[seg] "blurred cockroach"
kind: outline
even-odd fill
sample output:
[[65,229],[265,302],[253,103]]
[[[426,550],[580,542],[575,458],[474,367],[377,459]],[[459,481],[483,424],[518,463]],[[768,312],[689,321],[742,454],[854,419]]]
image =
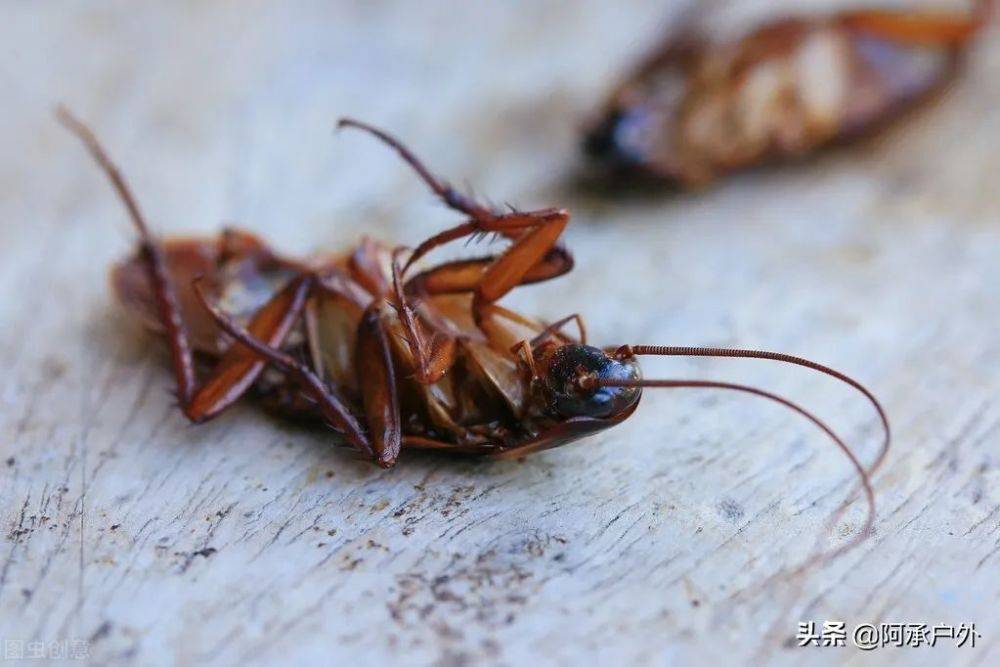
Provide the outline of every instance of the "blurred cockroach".
[[682,187],[699,188],[728,173],[751,166],[798,158],[826,145],[842,143],[870,133],[945,87],[959,70],[972,39],[987,20],[993,0],[977,0],[973,11],[966,15],[908,11],[856,11],[812,18],[788,18],[764,25],[734,42],[711,42],[687,22],[615,89],[596,123],[587,132],[583,148],[605,175],[661,180]]
[[[857,381],[817,363],[785,354],[750,350],[632,345],[601,349],[588,345],[582,317],[575,314],[545,325],[498,305],[498,300],[517,286],[544,281],[567,273],[574,265],[569,252],[557,243],[569,217],[565,209],[496,212],[462,195],[431,174],[401,143],[382,131],[351,119],[339,124],[367,131],[393,147],[445,204],[468,218],[465,222],[431,237],[411,251],[364,240],[351,252],[301,262],[280,257],[247,232],[228,230],[216,238],[155,240],[132,194],[91,131],[62,109],[60,120],[86,144],[122,199],[140,238],[136,254],[112,268],[112,285],[126,309],[168,339],[181,410],[194,423],[210,420],[252,388],[267,405],[296,420],[315,416],[327,423],[364,457],[384,467],[392,466],[403,448],[510,458],[565,444],[618,424],[634,413],[645,387],[694,387],[736,390],[767,398],[802,414],[832,438],[860,475],[869,504],[869,528],[875,511],[869,474],[882,460],[890,443],[887,417],[877,399]],[[781,361],[822,372],[855,387],[873,404],[886,431],[879,457],[867,469],[832,430],[811,413],[774,393],[738,384],[698,380],[642,380],[636,358],[643,355],[741,357]],[[445,262],[414,273],[415,264],[436,248],[455,240],[493,233],[511,242],[505,252],[483,257]],[[196,381],[196,356],[211,370],[203,382]],[[563,331],[572,322],[579,330],[576,338]]]

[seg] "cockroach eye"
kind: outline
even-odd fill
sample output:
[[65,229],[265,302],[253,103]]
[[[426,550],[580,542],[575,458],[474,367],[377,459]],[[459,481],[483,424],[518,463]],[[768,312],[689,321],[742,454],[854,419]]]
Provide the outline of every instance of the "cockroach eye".
[[650,157],[648,153],[651,146],[655,146],[658,139],[655,135],[656,116],[643,107],[639,106],[631,109],[621,109],[612,114],[599,126],[592,129],[585,139],[584,150],[591,158],[613,168],[625,168],[644,164]]
[[584,345],[572,344],[562,346],[555,351],[549,365],[545,381],[549,396],[549,406],[552,411],[565,418],[581,416],[596,418],[608,418],[624,410],[638,399],[641,390],[636,387],[609,387],[595,386],[593,381],[608,380],[637,380],[641,378],[638,366],[634,363],[616,360],[598,348]]

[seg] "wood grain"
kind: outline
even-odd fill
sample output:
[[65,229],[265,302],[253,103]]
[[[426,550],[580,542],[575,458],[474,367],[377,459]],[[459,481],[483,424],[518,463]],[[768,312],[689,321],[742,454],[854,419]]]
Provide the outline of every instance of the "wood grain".
[[[671,16],[658,1],[568,3],[312,3],[306,2],[4,3],[0,32],[4,121],[0,126],[0,362],[4,369],[0,415],[0,640],[83,640],[97,664],[326,662],[443,664],[601,661],[672,665],[713,658],[798,664],[804,655],[827,664],[871,659],[853,648],[801,649],[788,646],[799,621],[975,623],[982,635],[975,649],[884,649],[871,654],[891,663],[992,664],[1000,657],[1000,403],[1000,197],[1000,48],[994,30],[978,48],[967,76],[944,99],[877,141],[792,168],[749,173],[702,195],[607,198],[576,186],[575,128],[621,68],[643,49]],[[80,148],[50,117],[53,104],[63,101],[95,126],[128,176],[157,231],[206,233],[235,220],[291,252],[350,245],[364,233],[413,244],[452,220],[393,155],[364,136],[332,132],[337,115],[362,117],[399,133],[440,173],[498,202],[567,207],[575,214],[567,235],[579,268],[561,281],[516,292],[505,302],[539,317],[584,312],[593,338],[602,343],[744,345],[807,355],[856,375],[883,397],[896,430],[896,446],[875,481],[879,510],[875,537],[843,557],[796,578],[783,575],[806,560],[853,483],[850,466],[806,422],[758,400],[702,392],[650,392],[631,421],[595,439],[518,462],[488,464],[409,455],[390,472],[357,462],[325,433],[277,423],[244,404],[207,426],[190,427],[172,405],[165,352],[123,316],[106,289],[106,269],[130,247],[131,235],[119,205]],[[856,395],[814,375],[753,361],[672,361],[647,363],[647,376],[691,376],[749,382],[784,393],[821,412],[870,460],[878,440],[875,418]],[[859,502],[832,527],[830,546],[850,538],[865,517]]]

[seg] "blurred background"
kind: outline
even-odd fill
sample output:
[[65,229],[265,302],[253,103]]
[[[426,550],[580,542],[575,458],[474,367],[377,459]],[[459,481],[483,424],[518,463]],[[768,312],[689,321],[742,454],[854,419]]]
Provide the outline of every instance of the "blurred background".
[[[984,638],[976,649],[883,650],[887,660],[986,664],[1000,655],[998,493],[1000,263],[1000,51],[994,26],[982,35],[950,93],[874,139],[791,166],[749,171],[695,194],[597,192],[580,185],[579,133],[612,86],[689,7],[681,2],[100,2],[20,3],[0,3],[0,200],[1,428],[8,464],[0,469],[0,501],[6,553],[0,553],[0,639],[85,641],[94,662],[128,664],[341,659],[449,664],[596,659],[671,663],[710,655],[798,662],[803,652],[830,663],[858,655],[851,649],[797,649],[791,643],[799,620],[978,622]],[[875,481],[880,513],[875,536],[842,558],[794,578],[779,575],[806,559],[854,481],[842,456],[791,414],[750,399],[693,392],[648,392],[634,418],[607,434],[517,464],[415,459],[381,472],[329,447],[329,435],[279,424],[247,406],[195,430],[171,406],[166,356],[119,311],[106,287],[106,271],[134,240],[119,203],[77,143],[52,120],[56,103],[64,103],[96,130],[128,178],[153,225],[162,234],[205,233],[236,222],[291,254],[351,247],[364,234],[411,246],[455,219],[389,151],[362,134],[332,131],[337,118],[346,114],[384,127],[406,141],[437,173],[495,203],[567,207],[574,216],[565,238],[577,268],[559,281],[515,291],[504,304],[547,320],[580,311],[597,344],[640,343],[758,347],[805,355],[855,375],[885,400],[898,443]],[[862,399],[824,379],[763,363],[677,360],[646,363],[647,376],[693,376],[753,383],[792,397],[828,418],[869,461],[877,445],[877,426]],[[708,24],[732,34],[780,14],[862,4],[718,0],[709,7]],[[849,538],[864,519],[860,503],[832,529],[832,545]]]

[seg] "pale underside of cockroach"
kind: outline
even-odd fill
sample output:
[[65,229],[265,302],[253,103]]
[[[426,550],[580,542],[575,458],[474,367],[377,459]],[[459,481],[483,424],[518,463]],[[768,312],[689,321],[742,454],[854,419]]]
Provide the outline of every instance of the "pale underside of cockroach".
[[985,22],[991,0],[981,0],[971,14],[963,16],[899,11],[858,11],[814,18],[790,18],[772,22],[733,42],[714,42],[689,25],[681,27],[613,92],[599,120],[590,126],[584,142],[584,150],[608,175],[653,178],[684,187],[701,187],[728,173],[757,165],[798,158],[826,145],[846,142],[871,133],[946,86],[954,77],[975,34]]
[[[870,477],[889,449],[889,426],[884,410],[869,390],[844,374],[807,359],[774,352],[729,349],[630,345],[601,349],[588,345],[582,318],[575,313],[546,326],[497,304],[513,287],[552,279],[572,269],[570,254],[557,243],[569,216],[563,209],[498,213],[478,204],[439,181],[397,140],[376,128],[345,119],[341,124],[370,132],[397,150],[445,204],[466,216],[466,221],[427,239],[412,250],[364,240],[350,252],[300,261],[280,257],[250,233],[228,229],[217,238],[156,240],[149,231],[133,195],[91,131],[62,109],[59,119],[80,138],[109,177],[127,209],[139,235],[137,253],[112,269],[112,286],[127,310],[168,339],[180,407],[192,422],[210,420],[251,390],[268,406],[291,418],[322,419],[363,456],[385,468],[393,465],[403,448],[428,449],[457,454],[515,457],[574,441],[621,423],[637,409],[643,387],[728,389],[764,397],[794,410],[825,432],[845,455],[860,477],[869,505],[867,524],[851,545],[868,535],[876,510]],[[863,393],[877,411],[886,433],[881,450],[867,468],[826,424],[797,404],[767,391],[734,383],[699,380],[650,380],[641,378],[636,357],[644,355],[762,358],[802,366],[839,379]],[[501,253],[416,268],[428,253],[443,244],[484,234],[496,234],[510,243]],[[207,379],[197,381],[198,370],[207,371]],[[575,323],[577,335],[566,332]]]

